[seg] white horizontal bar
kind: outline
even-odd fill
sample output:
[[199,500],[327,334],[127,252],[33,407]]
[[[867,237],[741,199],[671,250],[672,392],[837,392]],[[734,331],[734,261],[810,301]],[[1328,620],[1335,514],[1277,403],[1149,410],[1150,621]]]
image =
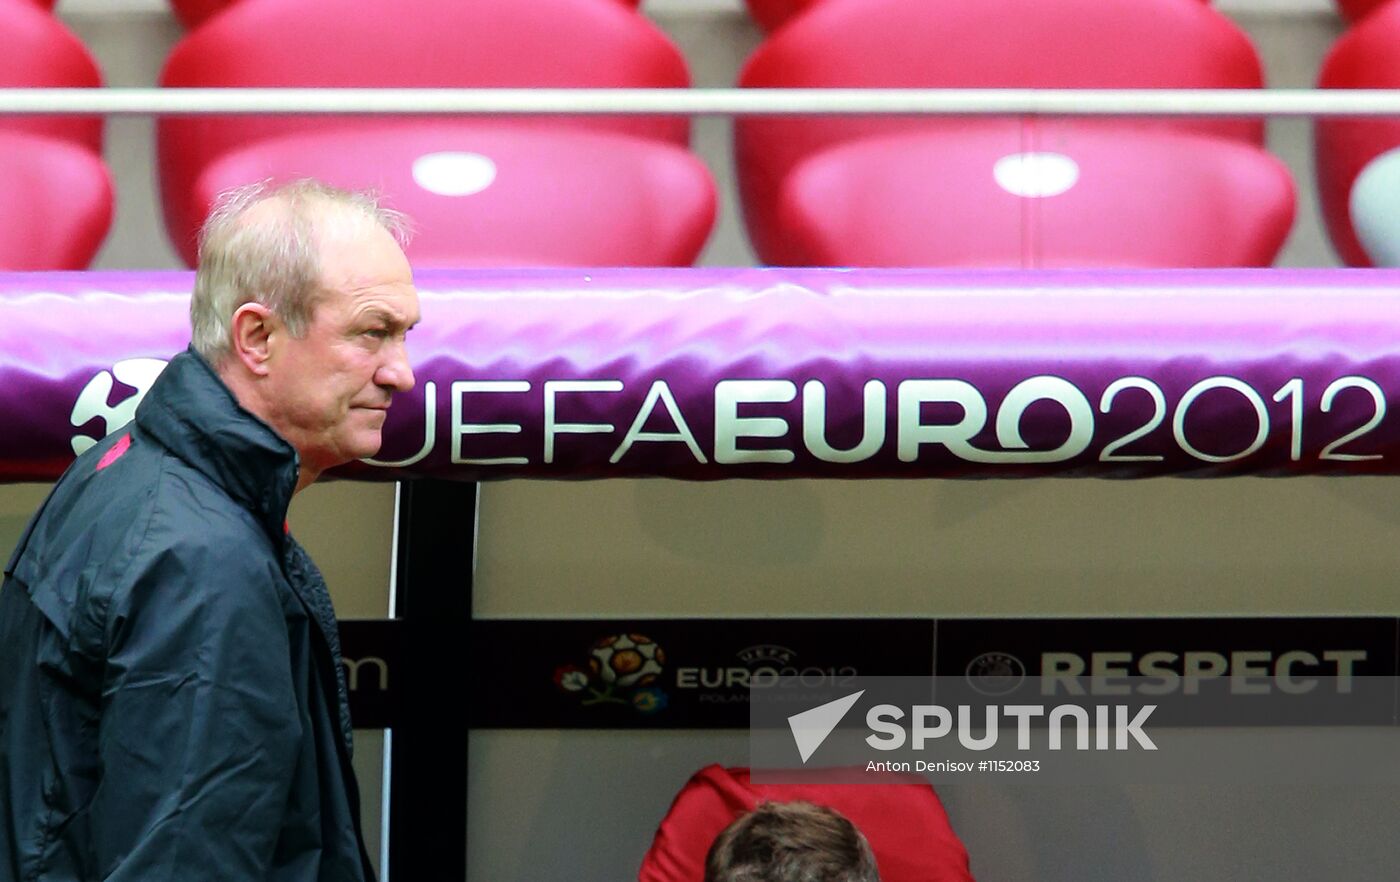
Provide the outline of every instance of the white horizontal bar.
[[725,116],[851,114],[938,115],[1295,117],[1400,116],[1400,90],[1189,90],[879,89],[157,89],[135,88],[73,89],[10,89],[0,89],[0,115],[86,114],[120,116],[243,114],[426,114],[721,115]]
[[[62,0],[56,9],[62,16],[111,15],[158,12],[169,14],[169,0]],[[1278,15],[1304,12],[1337,14],[1333,0],[1218,0],[1213,5],[1222,12],[1248,12]],[[745,9],[741,0],[646,0],[641,9],[650,15],[664,17],[672,12],[692,13],[696,11],[740,14]]]

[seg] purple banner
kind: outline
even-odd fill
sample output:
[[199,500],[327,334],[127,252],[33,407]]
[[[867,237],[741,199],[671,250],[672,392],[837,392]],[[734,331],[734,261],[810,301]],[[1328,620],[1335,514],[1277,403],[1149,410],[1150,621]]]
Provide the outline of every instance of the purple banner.
[[[424,271],[417,274],[424,320],[409,338],[419,385],[394,403],[378,458],[340,470],[352,478],[555,479],[661,476],[691,479],[796,478],[1370,474],[1400,474],[1400,422],[1388,410],[1400,381],[1400,271],[969,272],[744,270]],[[81,450],[125,422],[165,361],[188,342],[188,273],[0,274],[0,401],[7,419],[0,441],[0,481],[51,479]]]

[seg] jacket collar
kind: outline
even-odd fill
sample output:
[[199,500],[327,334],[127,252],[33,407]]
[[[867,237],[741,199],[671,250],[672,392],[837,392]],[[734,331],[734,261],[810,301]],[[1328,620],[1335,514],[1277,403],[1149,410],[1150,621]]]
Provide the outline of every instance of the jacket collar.
[[207,362],[190,348],[174,357],[154,383],[136,410],[135,421],[139,429],[222,488],[232,499],[255,515],[279,547],[284,539],[286,513],[298,480],[299,462],[296,450],[267,424],[243,408]]

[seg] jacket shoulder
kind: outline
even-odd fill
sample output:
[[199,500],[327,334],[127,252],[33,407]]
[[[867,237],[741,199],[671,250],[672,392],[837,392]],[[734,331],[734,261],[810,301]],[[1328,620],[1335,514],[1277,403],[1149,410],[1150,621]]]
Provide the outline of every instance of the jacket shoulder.
[[204,475],[129,427],[81,456],[57,483],[16,550],[6,574],[26,587],[36,605],[66,638],[85,625],[95,640],[110,607],[156,564],[169,571],[183,570],[189,579],[212,587],[266,575],[266,561],[275,559],[271,542],[254,518]]

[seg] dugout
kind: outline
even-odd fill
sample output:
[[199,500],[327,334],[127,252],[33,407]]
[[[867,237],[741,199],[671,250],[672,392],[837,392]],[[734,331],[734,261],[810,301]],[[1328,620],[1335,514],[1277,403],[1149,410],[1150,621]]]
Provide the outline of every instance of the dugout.
[[[1073,669],[1138,673],[1148,658],[1179,667],[1215,657],[1266,685],[1367,675],[1387,683],[1393,699],[1364,725],[1393,738],[1397,622],[1390,602],[1395,432],[1387,398],[1400,366],[1390,342],[1399,317],[1390,272],[1030,273],[637,270],[420,273],[419,387],[394,414],[380,456],[341,475],[400,484],[337,482],[307,492],[292,520],[335,579],[389,557],[393,590],[388,611],[346,603],[343,632],[367,792],[386,794],[380,823],[392,878],[616,878],[633,872],[676,788],[704,764],[748,764],[746,680],[763,667],[823,678],[883,674],[975,677],[1010,665],[1026,676]],[[1233,872],[1239,859],[1275,878],[1383,877],[1395,860],[1378,836],[1400,759],[1368,753],[1365,772],[1330,778],[1300,767],[1290,779],[1096,780],[1040,786],[999,779],[936,783],[982,878],[1176,878]],[[188,273],[5,276],[2,403],[11,420],[2,455],[9,480],[50,477],[83,435],[103,431],[151,378],[140,370],[181,344]],[[560,670],[586,666],[595,643],[626,633],[663,647],[655,681],[609,691],[604,702],[560,688]],[[9,528],[18,531],[41,487],[9,490]],[[83,317],[100,314],[128,333],[95,334]],[[24,342],[45,334],[44,364],[26,358]],[[1333,832],[1325,844],[1307,836],[1322,811]]]
[[[411,618],[422,587],[448,574],[445,608],[418,609],[436,627],[461,628],[469,609],[504,660],[473,658],[463,645],[421,677],[389,676],[391,695],[408,685],[426,698],[421,731],[461,762],[460,713],[472,705],[519,713],[511,694],[480,697],[473,690],[519,660],[578,663],[593,641],[629,625],[672,647],[677,623],[696,622],[697,651],[735,659],[747,647],[794,644],[809,657],[854,635],[819,623],[869,617],[906,623],[921,635],[901,644],[917,652],[936,620],[968,636],[983,625],[1007,635],[1006,620],[1024,620],[1026,645],[1069,620],[1083,620],[1080,655],[1172,649],[1180,631],[1125,630],[1124,619],[1215,621],[1210,642],[1224,653],[1268,651],[1273,659],[1317,641],[1318,652],[1372,647],[1393,660],[1395,481],[1386,475],[1263,479],[1246,475],[1226,480],[931,480],[895,477],[836,480],[678,482],[624,479],[588,482],[415,483],[397,511],[392,485],[342,481],[312,488],[294,505],[293,527],[323,566],[347,621],[386,618],[393,547],[426,540],[426,581],[410,580],[396,611]],[[1393,789],[1379,776],[1370,782],[1275,781],[1255,787],[1087,788],[1037,792],[939,787],[981,879],[1235,879],[1392,878]],[[453,868],[460,857],[475,879],[629,878],[673,794],[693,771],[712,761],[742,761],[746,743],[736,728],[624,726],[528,728],[504,715],[501,724],[472,730],[464,824],[444,812],[443,765],[421,787],[399,789],[410,858]],[[176,266],[162,238],[149,186],[151,138],[144,120],[120,118],[108,125],[123,202],[116,229],[99,269]],[[65,0],[59,8],[102,56],[116,85],[149,85],[177,29],[147,8],[126,16]],[[1317,62],[1342,27],[1312,7],[1299,17],[1228,0],[1219,4],[1245,24],[1264,53],[1272,86],[1312,86]],[[696,85],[725,86],[759,36],[727,8],[711,19],[649,3],[696,64]],[[1271,146],[1289,161],[1302,191],[1297,230],[1280,262],[1284,267],[1333,264],[1308,208],[1309,125],[1299,119],[1271,123]],[[382,705],[372,625],[355,637],[360,713],[395,713]],[[377,830],[385,738],[373,727],[357,732],[359,769]],[[723,218],[702,264],[753,262],[732,214]],[[1255,387],[1277,431],[1266,443],[1275,454],[1287,449],[1291,398],[1271,399],[1293,376]],[[717,170],[728,162],[727,120],[698,120],[696,149]],[[3,489],[6,535],[18,532],[43,489],[18,484]],[[1308,418],[1319,416],[1326,387],[1360,368],[1306,384]],[[1337,393],[1359,426],[1370,419],[1365,389]],[[56,440],[71,439],[70,411],[58,413]],[[465,541],[467,512],[479,512],[471,549]],[[1252,401],[1221,393],[1249,420]],[[1302,622],[1302,634],[1280,632],[1281,618]],[[1320,365],[1337,352],[1308,346]],[[1331,297],[1331,280],[1314,283],[1319,297]],[[423,537],[423,525],[460,527]],[[116,365],[94,363],[84,382]],[[1157,435],[1170,438],[1170,410]]]

